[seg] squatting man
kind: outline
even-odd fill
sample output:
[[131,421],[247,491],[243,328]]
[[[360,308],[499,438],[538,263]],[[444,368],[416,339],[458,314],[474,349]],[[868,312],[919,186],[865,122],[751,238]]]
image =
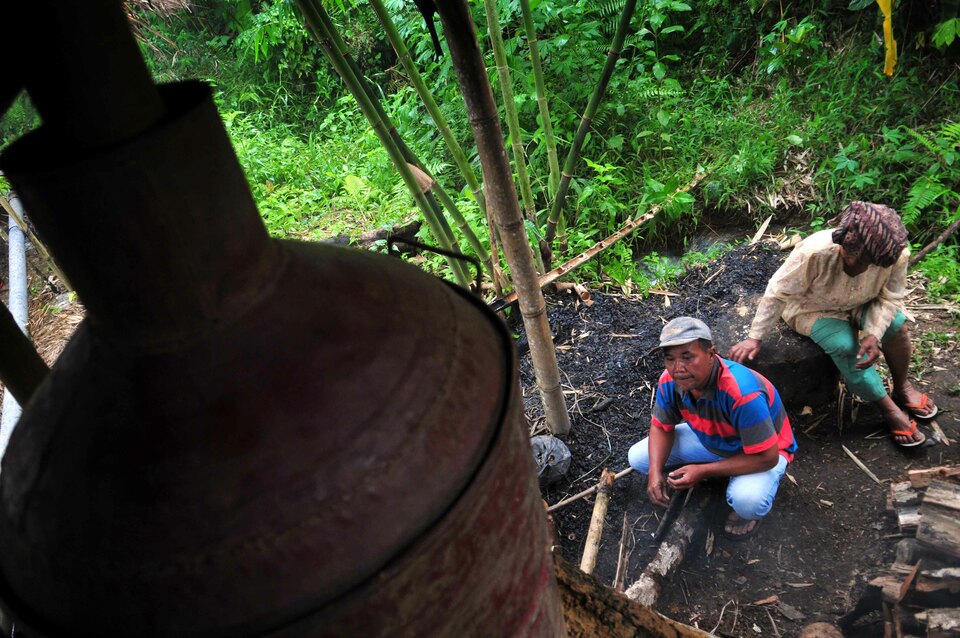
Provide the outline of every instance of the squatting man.
[[659,380],[649,436],[630,448],[627,459],[634,469],[648,475],[647,495],[654,504],[665,507],[669,502],[669,489],[687,489],[708,478],[729,477],[725,498],[732,509],[724,525],[724,536],[741,541],[755,534],[761,520],[771,509],[782,477],[797,448],[788,416],[775,387],[762,375],[738,363],[721,358],[715,351],[709,326],[694,317],[679,317],[666,324],[661,332],[659,346],[666,367]]

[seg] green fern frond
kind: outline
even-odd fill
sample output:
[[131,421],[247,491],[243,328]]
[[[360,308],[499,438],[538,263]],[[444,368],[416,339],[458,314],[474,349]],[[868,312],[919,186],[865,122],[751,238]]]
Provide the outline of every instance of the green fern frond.
[[948,142],[953,146],[960,146],[960,123],[949,123],[943,125],[941,133],[946,137]]
[[601,19],[608,20],[606,19],[612,20],[614,30],[617,27],[616,23],[621,12],[627,0],[601,0],[597,5],[598,14]]
[[928,207],[941,196],[949,192],[943,185],[936,176],[924,175],[917,180],[911,187],[908,193],[906,202],[901,210],[903,221],[908,224],[915,222],[921,211]]
[[682,89],[674,87],[656,86],[651,85],[640,89],[637,94],[642,99],[648,99],[674,97],[682,95],[684,93]]
[[918,143],[935,156],[939,155],[942,150],[938,147],[925,135],[908,127],[904,127],[904,130]]

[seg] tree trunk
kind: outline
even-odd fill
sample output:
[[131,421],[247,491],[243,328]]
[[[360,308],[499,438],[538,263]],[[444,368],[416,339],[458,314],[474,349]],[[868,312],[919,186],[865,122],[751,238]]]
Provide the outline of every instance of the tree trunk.
[[530,346],[531,359],[544,406],[547,427],[555,435],[564,435],[570,431],[570,420],[561,390],[559,372],[544,299],[538,283],[532,255],[519,207],[511,169],[504,145],[496,107],[468,4],[463,0],[438,3],[438,8],[476,142],[484,174],[483,178],[488,209],[492,212],[502,241],[504,251],[519,298],[520,309]]

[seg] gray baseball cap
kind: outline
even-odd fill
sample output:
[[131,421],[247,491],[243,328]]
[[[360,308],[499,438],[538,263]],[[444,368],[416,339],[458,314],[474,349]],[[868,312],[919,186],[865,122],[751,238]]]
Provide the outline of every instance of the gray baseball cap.
[[662,348],[684,344],[700,339],[704,339],[712,341],[712,335],[708,326],[702,321],[698,319],[690,317],[679,317],[672,320],[665,325],[661,331],[659,347]]

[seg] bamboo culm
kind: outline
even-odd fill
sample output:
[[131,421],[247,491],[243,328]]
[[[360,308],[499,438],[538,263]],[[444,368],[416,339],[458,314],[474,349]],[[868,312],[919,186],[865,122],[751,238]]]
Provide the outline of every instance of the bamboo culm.
[[518,294],[521,314],[528,337],[532,364],[544,407],[547,428],[555,435],[566,435],[570,429],[570,419],[562,392],[558,367],[544,299],[538,284],[532,257],[503,140],[497,109],[486,73],[486,67],[479,47],[470,9],[465,0],[448,0],[437,5],[443,24],[450,53],[455,67],[483,169],[487,206],[494,216]]
[[[437,180],[427,172],[423,164],[406,144],[381,103],[379,98],[364,77],[363,74],[340,35],[328,18],[325,22],[334,44],[366,91],[371,103],[376,110],[381,120],[388,124],[390,135],[401,151],[408,164],[412,165],[429,176],[433,183],[432,190],[436,197],[459,228],[467,242],[490,274],[491,279],[495,276],[491,257],[459,209]],[[431,205],[442,225],[449,229],[449,225],[443,217],[443,213],[436,201],[431,201]],[[470,169],[470,176],[476,184],[474,196],[480,191],[480,186],[468,162],[466,167]],[[467,157],[463,157],[463,152],[458,145],[456,149],[465,162]],[[482,210],[484,205],[481,192],[481,199],[477,200]],[[455,242],[451,230],[450,235],[451,244]],[[452,138],[453,133],[449,133],[455,144],[457,140]],[[457,152],[451,151],[455,159]],[[423,83],[418,74],[416,79]],[[436,102],[432,103],[436,109]],[[389,26],[394,27],[391,21]],[[412,71],[416,73],[415,66]],[[450,127],[446,126],[448,133]],[[431,111],[431,117],[435,116]],[[469,185],[470,179],[466,179]],[[404,46],[401,41],[400,46]]]
[[[420,187],[409,168],[405,157],[391,135],[386,124],[371,101],[361,79],[357,77],[340,51],[334,43],[333,26],[319,0],[296,0],[296,4],[300,10],[309,29],[320,44],[331,63],[342,78],[387,152],[425,218],[440,247],[451,252],[455,251],[452,239],[452,235],[448,235],[434,208],[427,196]],[[460,260],[447,256],[447,261],[458,283],[465,288],[469,286],[469,279]]]
[[554,137],[552,123],[549,112],[541,60],[538,47],[538,40],[529,0],[520,0],[521,10],[530,53],[530,57],[534,76],[537,101],[547,152],[550,178],[549,185],[549,194],[551,198],[556,195],[559,183],[560,173],[556,143]]
[[[512,142],[513,159],[520,187],[526,217],[536,228],[536,204],[533,196],[526,164],[526,158],[523,148],[521,131],[512,86],[511,74],[507,62],[497,10],[496,0],[484,0],[485,11],[491,43],[495,58],[509,132]],[[532,252],[539,273],[544,272],[544,266],[539,249]]]
[[446,120],[422,78],[392,19],[387,12],[382,0],[369,0],[411,83],[437,127],[454,160],[476,200],[481,210],[485,212],[485,203],[481,184]]
[[585,138],[601,101],[620,55],[621,50],[631,19],[636,7],[636,0],[626,0],[620,16],[620,20],[599,81],[592,95],[565,160],[558,190],[553,202],[545,233],[545,244],[551,246],[556,233],[556,229],[572,177],[574,173]]

